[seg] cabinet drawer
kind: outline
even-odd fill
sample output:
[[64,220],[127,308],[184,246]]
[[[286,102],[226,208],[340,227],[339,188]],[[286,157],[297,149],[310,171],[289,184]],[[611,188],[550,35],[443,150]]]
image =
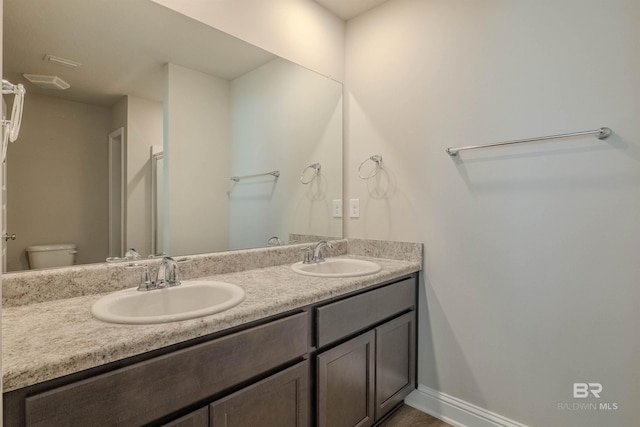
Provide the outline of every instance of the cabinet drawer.
[[162,426],[163,427],[209,427],[209,414],[208,407],[204,407],[187,415],[180,418]]
[[413,307],[415,303],[415,278],[409,278],[396,283],[317,308],[317,314],[316,335],[318,348],[351,334],[367,328],[372,325],[384,320]]
[[249,426],[272,427],[309,427],[309,413],[308,409],[309,399],[309,364],[307,360],[287,369],[211,404],[210,409],[211,427],[244,427]]
[[129,426],[143,425],[209,397],[226,389],[306,354],[308,345],[308,313],[300,313],[256,327],[84,380],[26,398],[26,426]]

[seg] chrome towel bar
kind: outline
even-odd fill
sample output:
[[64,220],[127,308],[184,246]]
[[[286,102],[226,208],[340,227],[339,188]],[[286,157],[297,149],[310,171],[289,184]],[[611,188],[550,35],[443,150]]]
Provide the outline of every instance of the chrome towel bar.
[[570,133],[555,135],[532,138],[501,142],[492,144],[468,146],[455,148],[453,147],[447,148],[446,151],[450,156],[457,156],[460,151],[481,148],[502,146],[507,145],[530,142],[550,140],[574,137],[588,135],[596,135],[600,140],[605,139],[611,135],[612,131],[609,127],[603,127],[596,130]]
[[239,182],[241,179],[258,177],[262,176],[266,176],[270,175],[275,177],[276,178],[280,177],[280,173],[278,170],[274,170],[269,172],[251,175],[239,176],[234,176],[230,177],[230,180],[235,182]]

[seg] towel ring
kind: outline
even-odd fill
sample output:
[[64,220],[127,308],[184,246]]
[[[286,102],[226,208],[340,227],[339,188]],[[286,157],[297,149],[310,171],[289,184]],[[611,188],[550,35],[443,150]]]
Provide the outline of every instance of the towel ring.
[[[358,176],[362,179],[367,180],[377,175],[381,167],[382,160],[382,156],[378,155],[374,155],[364,160],[360,165],[358,169]],[[376,163],[375,169],[374,169],[373,173],[365,177],[361,175],[361,170],[364,164],[368,162],[368,161],[372,161],[372,162]]]
[[[305,185],[311,183],[319,174],[321,170],[321,164],[319,163],[315,163],[308,166],[304,169],[300,175],[300,182]],[[314,173],[309,180],[304,181],[303,177],[305,173],[305,172],[310,169],[314,169]]]
[[269,238],[268,243],[267,241],[268,246],[281,246],[284,244],[280,238],[276,236],[272,236],[274,237]]

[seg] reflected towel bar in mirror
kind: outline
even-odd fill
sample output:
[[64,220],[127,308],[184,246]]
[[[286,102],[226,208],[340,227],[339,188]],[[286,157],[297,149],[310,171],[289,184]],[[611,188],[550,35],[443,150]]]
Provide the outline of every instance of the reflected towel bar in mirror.
[[273,176],[277,179],[280,175],[280,172],[276,170],[269,172],[251,175],[237,176],[232,176],[230,179],[231,181],[238,182],[242,179],[252,178],[256,177],[265,176],[269,176],[269,175]]

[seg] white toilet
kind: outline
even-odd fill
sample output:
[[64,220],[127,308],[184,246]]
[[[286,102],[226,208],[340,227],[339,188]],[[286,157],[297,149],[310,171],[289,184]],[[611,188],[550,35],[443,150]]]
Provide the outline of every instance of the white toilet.
[[69,266],[74,265],[77,252],[77,248],[76,244],[70,243],[65,244],[34,245],[26,248],[31,269],[38,269],[56,267]]

